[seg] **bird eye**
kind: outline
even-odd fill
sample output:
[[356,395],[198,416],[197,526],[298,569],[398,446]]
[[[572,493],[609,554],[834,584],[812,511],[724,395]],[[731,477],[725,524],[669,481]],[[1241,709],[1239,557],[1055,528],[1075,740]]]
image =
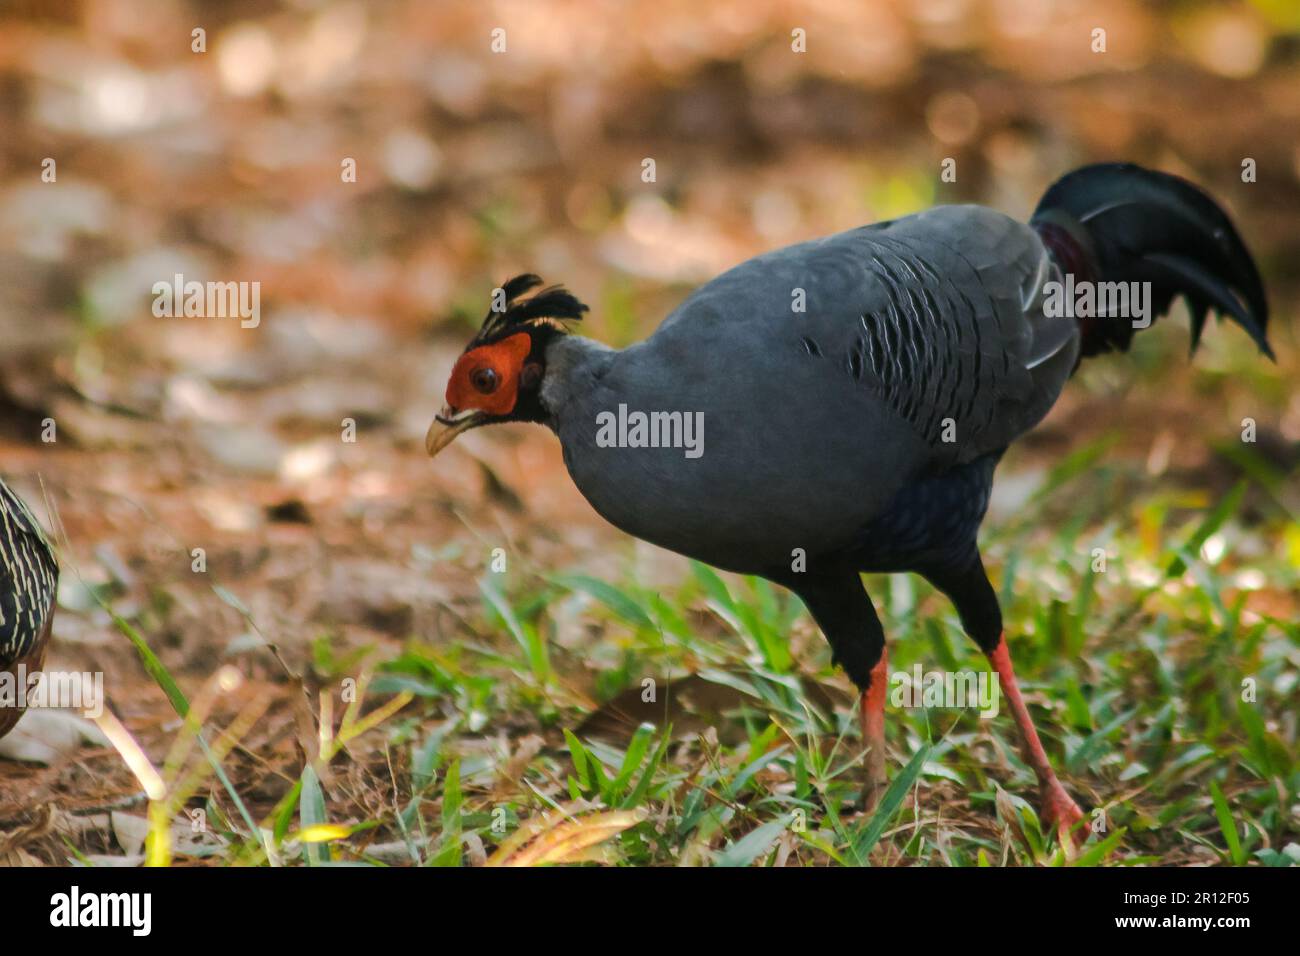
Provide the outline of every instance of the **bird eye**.
[[474,371],[470,377],[471,384],[480,392],[484,394],[490,394],[497,388],[499,381],[496,371],[490,367],[482,367]]

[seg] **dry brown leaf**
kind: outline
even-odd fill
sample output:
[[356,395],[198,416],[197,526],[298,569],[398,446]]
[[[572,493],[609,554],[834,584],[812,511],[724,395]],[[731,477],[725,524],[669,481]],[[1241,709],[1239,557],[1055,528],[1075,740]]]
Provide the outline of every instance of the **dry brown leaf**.
[[644,820],[646,815],[643,809],[628,811],[607,811],[575,817],[563,812],[548,814],[539,825],[530,824],[501,846],[484,864],[491,867],[516,867],[588,862],[592,859],[592,851],[601,843]]

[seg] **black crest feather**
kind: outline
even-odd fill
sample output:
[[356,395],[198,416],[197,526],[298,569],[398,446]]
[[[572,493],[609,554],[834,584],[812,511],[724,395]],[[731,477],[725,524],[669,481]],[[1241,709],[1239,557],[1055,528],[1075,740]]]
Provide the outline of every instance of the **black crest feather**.
[[561,286],[548,287],[526,299],[520,299],[524,294],[542,284],[543,280],[535,274],[525,274],[513,277],[501,287],[504,297],[504,308],[498,311],[490,308],[479,331],[466,350],[497,340],[526,326],[546,326],[562,333],[566,331],[562,321],[578,321],[589,308]]

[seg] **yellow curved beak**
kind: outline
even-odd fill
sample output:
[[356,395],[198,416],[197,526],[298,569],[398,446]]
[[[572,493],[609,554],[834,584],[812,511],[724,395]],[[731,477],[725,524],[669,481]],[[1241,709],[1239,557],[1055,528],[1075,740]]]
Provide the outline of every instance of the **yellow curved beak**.
[[470,410],[457,415],[449,408],[444,408],[431,424],[426,435],[425,445],[428,455],[432,458],[449,445],[462,433],[482,423],[488,416],[482,412]]

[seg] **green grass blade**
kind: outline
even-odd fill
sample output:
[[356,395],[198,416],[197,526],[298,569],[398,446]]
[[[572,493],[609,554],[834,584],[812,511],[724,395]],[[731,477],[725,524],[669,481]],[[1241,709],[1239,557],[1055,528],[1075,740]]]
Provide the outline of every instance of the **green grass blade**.
[[546,679],[550,674],[551,670],[546,642],[535,632],[525,626],[518,618],[509,602],[489,575],[480,582],[480,591],[490,607],[504,623],[508,631],[520,648],[534,676],[540,679]]
[[885,830],[893,820],[909,791],[918,778],[931,749],[931,745],[923,745],[889,786],[880,804],[869,820],[859,828],[853,839],[853,853],[858,860],[865,861]]
[[164,692],[176,712],[183,718],[189,714],[189,702],[166,668],[149,646],[143,637],[132,625],[101,602],[101,606],[110,614],[116,627],[132,643],[141,659],[143,667]]
[[653,629],[654,625],[649,616],[634,599],[616,587],[600,580],[583,575],[573,574],[560,574],[548,579],[553,583],[572,591],[578,591],[586,594],[605,606],[612,612],[627,623],[637,628]]
[[654,728],[647,724],[642,724],[637,728],[627,750],[622,764],[610,787],[611,806],[616,806],[619,799],[626,789],[633,775],[642,762],[653,738]]
[[[1219,529],[1239,509],[1248,486],[1248,482],[1242,479],[1228,493],[1203,519],[1182,547],[1182,551],[1192,555],[1198,554],[1205,541]],[[1188,566],[1186,560],[1179,554],[1167,567],[1166,576],[1170,578],[1176,577],[1184,573]]]
[[1216,781],[1210,780],[1210,790],[1216,816],[1221,830],[1225,839],[1230,859],[1235,866],[1243,866],[1246,862],[1246,856],[1236,831],[1235,822],[1222,792]]
[[[300,829],[305,830],[310,827],[328,823],[324,795],[317,775],[311,764],[306,764],[301,777],[302,784],[299,802]],[[301,849],[303,860],[309,867],[325,864],[330,861],[330,851],[327,843],[312,843],[303,841]]]
[[787,815],[757,827],[720,853],[715,860],[715,867],[748,867],[756,858],[765,853],[787,828],[791,821]]
[[1099,865],[1116,848],[1126,832],[1126,828],[1119,828],[1099,842],[1086,848],[1070,865],[1074,867],[1093,867]]
[[591,788],[590,761],[594,759],[589,756],[584,746],[570,730],[564,728],[563,733],[568,747],[579,785],[585,790]]

